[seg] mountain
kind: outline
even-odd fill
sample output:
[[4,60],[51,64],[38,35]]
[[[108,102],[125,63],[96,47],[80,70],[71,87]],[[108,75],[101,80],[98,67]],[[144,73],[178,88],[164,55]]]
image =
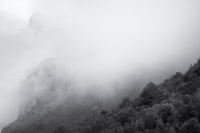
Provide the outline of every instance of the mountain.
[[[52,132],[56,129],[61,125],[67,125],[66,127],[74,131],[78,123],[83,120],[90,116],[91,112],[94,107],[98,107],[98,109],[114,109],[117,105],[123,98],[125,96],[129,95],[134,97],[139,94],[140,90],[142,87],[144,81],[135,83],[127,84],[126,85],[126,91],[121,91],[121,87],[125,85],[115,84],[115,93],[108,92],[103,94],[100,90],[102,88],[97,85],[93,84],[85,86],[85,84],[76,80],[76,77],[72,76],[68,73],[64,71],[61,67],[56,64],[56,59],[49,59],[42,62],[33,72],[28,75],[26,79],[21,80],[19,92],[20,92],[20,96],[19,115],[17,119],[12,123],[6,126],[2,129],[2,133],[48,133]],[[134,93],[129,91],[135,88]]]
[[[105,110],[101,110],[95,117],[96,118],[89,117],[79,124],[77,128],[76,133],[200,133],[200,69],[200,58],[198,62],[190,66],[189,70],[184,74],[178,72],[162,83],[158,85],[150,82],[146,86],[138,97],[134,99],[130,99],[129,97],[125,97],[116,109],[109,111]],[[60,127],[53,133],[61,133],[64,127]]]
[[[144,86],[145,82],[130,82],[114,85],[115,89],[115,94],[98,94],[96,91],[84,92],[83,86],[77,84],[76,80],[66,74],[64,79],[59,76],[62,70],[54,64],[54,59],[43,61],[41,64],[33,73],[29,74],[25,80],[22,80],[20,90],[21,97],[19,117],[16,121],[8,125],[2,129],[2,133],[106,133],[132,133],[136,132],[145,133],[200,133],[200,58],[195,64],[190,66],[189,70],[184,74],[178,72],[162,83],[157,85],[157,84],[151,82]],[[99,86],[92,85],[94,86],[86,86],[94,90],[99,90]],[[143,86],[143,90],[139,89]]]

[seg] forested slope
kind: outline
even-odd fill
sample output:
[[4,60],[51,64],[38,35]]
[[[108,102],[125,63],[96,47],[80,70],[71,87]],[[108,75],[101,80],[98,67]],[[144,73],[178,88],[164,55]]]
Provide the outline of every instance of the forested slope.
[[[162,83],[157,85],[151,82],[146,85],[139,95],[137,89],[138,85],[128,89],[124,86],[125,92],[120,92],[113,97],[107,97],[101,98],[93,93],[88,93],[85,95],[78,95],[78,89],[70,90],[68,89],[73,87],[73,82],[69,82],[68,84],[61,82],[52,72],[49,76],[49,71],[46,71],[38,81],[42,81],[48,83],[50,82],[44,79],[50,79],[46,77],[54,77],[50,85],[46,86],[47,90],[33,97],[34,104],[29,107],[25,114],[20,117],[14,122],[3,128],[2,133],[135,133],[200,133],[200,58],[198,62],[190,66],[189,70],[184,74],[178,72]],[[60,102],[54,102],[60,100],[54,100],[60,97],[60,92],[58,96],[56,90],[61,90],[62,96],[65,99]],[[32,74],[38,76],[40,72]],[[49,70],[49,67],[45,67],[45,70]],[[29,81],[27,83],[28,87],[30,87]],[[123,98],[122,96],[128,96]],[[42,67],[43,72],[44,67]]]
[[[80,123],[77,128],[76,133],[136,133],[200,133],[200,69],[200,58],[198,62],[190,66],[189,70],[184,74],[178,72],[162,83],[158,85],[151,83],[147,84],[140,95],[136,99],[131,99],[126,96],[116,109],[109,111],[105,110],[101,110],[95,117],[90,117],[84,121]],[[62,131],[60,126],[54,133],[58,133]]]

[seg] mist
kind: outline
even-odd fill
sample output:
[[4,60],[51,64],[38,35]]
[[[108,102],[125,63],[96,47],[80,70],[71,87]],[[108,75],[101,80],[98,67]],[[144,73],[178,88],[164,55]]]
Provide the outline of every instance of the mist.
[[[102,86],[103,92],[113,92],[111,87],[114,82],[122,80],[125,76],[134,75],[134,79],[147,78],[158,83],[177,71],[185,72],[185,70],[199,58],[200,42],[200,15],[199,0],[189,1],[183,1],[179,0],[175,1],[127,1],[117,0],[95,1],[87,0],[83,1],[77,0],[56,0],[27,0],[8,0],[6,1],[0,0],[0,58],[1,62],[0,69],[0,128],[15,120],[18,116],[19,92],[20,81],[26,78],[29,73],[33,72],[40,63],[45,60],[51,58],[56,59],[55,64],[61,69],[55,73],[62,78],[67,76],[76,78],[79,83],[86,86],[96,84]],[[84,91],[91,91],[89,89]]]

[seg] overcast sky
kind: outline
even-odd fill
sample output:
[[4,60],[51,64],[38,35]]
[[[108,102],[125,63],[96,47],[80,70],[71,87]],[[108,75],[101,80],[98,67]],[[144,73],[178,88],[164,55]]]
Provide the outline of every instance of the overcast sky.
[[66,68],[74,72],[83,74],[82,76],[87,75],[88,80],[100,80],[109,81],[116,77],[132,71],[136,71],[143,66],[149,70],[162,72],[169,68],[174,69],[170,72],[179,71],[184,71],[200,57],[200,15],[199,0],[188,1],[184,0],[169,0],[165,1],[157,0],[131,0],[43,0],[0,0],[0,94],[0,127],[16,119],[18,114],[19,97],[18,92],[20,81],[25,78],[42,60],[53,57],[64,59]]

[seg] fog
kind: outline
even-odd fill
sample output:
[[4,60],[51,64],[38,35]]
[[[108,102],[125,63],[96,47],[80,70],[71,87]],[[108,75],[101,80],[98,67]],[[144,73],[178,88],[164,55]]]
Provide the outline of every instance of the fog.
[[[175,1],[170,0],[166,1],[161,1],[157,0],[151,1],[133,1],[111,0],[96,0],[98,1],[87,0],[83,1],[79,0],[24,0],[0,0],[0,82],[0,128],[13,121],[17,118],[19,101],[19,89],[20,81],[23,79],[39,65],[43,60],[51,58],[57,60],[56,63],[61,69],[73,77],[78,77],[79,81],[85,84],[96,84],[106,86],[128,75],[137,75],[134,77],[139,79],[146,76],[151,80],[158,83],[177,71],[183,72],[200,57],[199,50],[200,52],[200,11],[199,7],[200,3],[198,0],[188,1],[183,1],[179,0]],[[110,90],[106,87],[105,92]],[[60,75],[61,77],[66,75]]]

